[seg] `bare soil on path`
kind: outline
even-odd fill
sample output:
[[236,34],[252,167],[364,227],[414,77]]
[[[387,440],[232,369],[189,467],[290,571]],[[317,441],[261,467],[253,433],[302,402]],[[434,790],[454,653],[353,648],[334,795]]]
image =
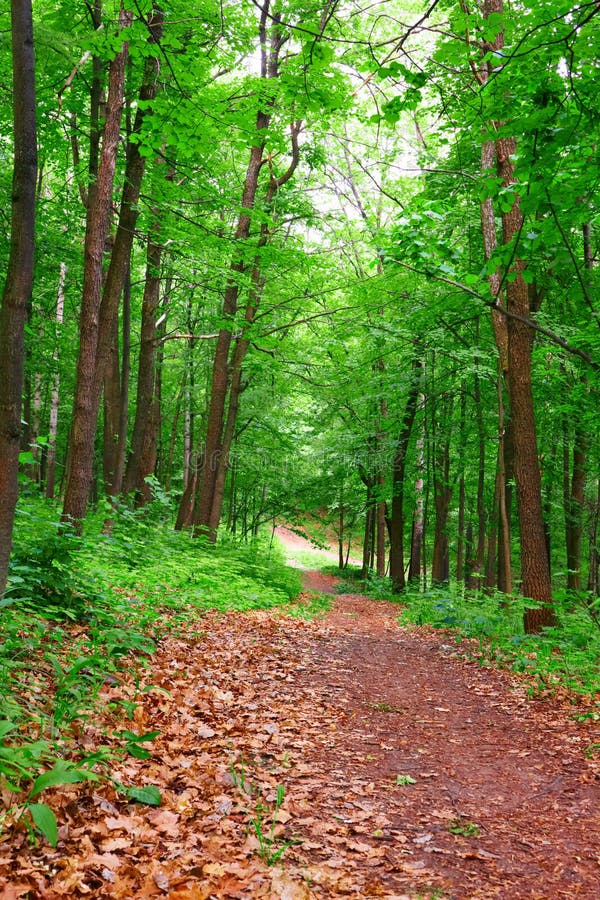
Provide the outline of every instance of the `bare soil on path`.
[[[81,745],[96,746],[104,730],[159,731],[149,760],[125,758],[115,774],[126,783],[159,785],[163,806],[154,809],[128,802],[105,785],[70,785],[47,797],[57,811],[61,834],[57,848],[28,848],[25,830],[9,829],[0,841],[0,896],[6,898],[125,898],[168,897],[172,900],[209,900],[213,898],[271,898],[275,900],[346,897],[422,898],[590,898],[600,897],[600,789],[598,760],[584,751],[600,740],[597,721],[576,719],[581,710],[569,698],[529,699],[526,683],[507,673],[469,663],[448,633],[399,626],[397,606],[356,595],[335,595],[329,615],[311,622],[271,613],[207,615],[198,625],[166,638],[141,681],[106,686],[106,700],[136,701],[133,721],[109,718],[82,731]],[[336,579],[316,571],[304,574],[307,590],[334,592]],[[292,839],[277,865],[266,865]],[[277,787],[282,785],[286,794],[279,805]]]

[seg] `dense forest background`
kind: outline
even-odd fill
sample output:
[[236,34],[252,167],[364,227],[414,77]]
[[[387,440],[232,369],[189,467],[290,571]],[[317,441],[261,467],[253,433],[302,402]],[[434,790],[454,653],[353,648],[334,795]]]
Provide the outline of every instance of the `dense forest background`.
[[599,584],[598,521],[600,506],[597,403],[600,338],[597,293],[600,33],[597,2],[360,2],[284,0],[91,2],[16,0],[0,13],[0,191],[2,195],[0,271],[6,274],[0,328],[0,590],[5,588],[15,528],[26,532],[43,499],[62,512],[54,553],[67,535],[85,533],[88,511],[102,518],[106,535],[123,514],[158,506],[176,525],[209,542],[228,531],[246,540],[277,519],[299,524],[315,514],[338,536],[342,565],[352,539],[363,544],[363,570],[391,580],[396,592],[456,581],[473,590],[526,596],[525,630],[556,624],[555,603],[582,604],[594,612]]

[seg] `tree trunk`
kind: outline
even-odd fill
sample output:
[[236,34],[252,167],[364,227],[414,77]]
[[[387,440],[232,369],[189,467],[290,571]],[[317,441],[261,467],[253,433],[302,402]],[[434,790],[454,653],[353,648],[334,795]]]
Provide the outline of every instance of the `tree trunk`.
[[119,435],[121,382],[121,375],[119,363],[119,337],[118,320],[116,316],[111,325],[112,345],[110,364],[104,376],[103,385],[103,474],[105,493],[109,493],[116,475]]
[[461,462],[459,481],[457,535],[456,578],[459,583],[465,578],[465,540],[467,544],[467,567],[469,574],[473,567],[471,555],[472,530],[469,523],[469,536],[465,536],[465,469],[464,465],[465,453],[466,392],[461,393],[459,437]]
[[[230,382],[230,349],[233,337],[230,325],[219,331],[213,361],[212,376],[202,468],[194,517],[194,534],[205,534],[212,542],[216,541],[218,523],[222,507],[224,480],[221,473],[228,463],[228,450],[224,446],[225,413]],[[268,129],[272,118],[274,101],[270,98],[257,114],[255,144],[251,147],[241,200],[242,212],[238,218],[234,239],[237,246],[249,240],[253,211],[255,205],[261,168],[266,161],[263,157]],[[259,33],[261,53],[261,79],[266,83],[279,78],[279,54],[285,40],[280,28],[280,13],[271,14],[269,0],[265,0],[261,10]],[[240,288],[240,277],[246,270],[244,259],[238,256],[231,264],[229,280],[225,289],[222,308],[222,319],[232,322],[237,311]],[[299,160],[298,138],[300,122],[291,125],[292,160],[286,172],[281,177],[275,177],[272,172],[268,184],[265,201],[267,211],[278,189],[292,177]],[[258,242],[259,248],[267,243],[268,227],[263,223]],[[267,34],[269,18],[271,22],[269,41]],[[259,265],[255,259],[254,270]]]
[[[216,541],[216,532],[209,524],[214,497],[219,458],[221,453],[222,436],[229,383],[228,363],[232,336],[232,325],[219,331],[213,361],[212,376],[202,468],[199,484],[198,498],[194,514],[195,533],[207,535],[211,541]],[[250,211],[254,207],[265,142],[264,135],[271,117],[259,112],[257,119],[257,133],[263,139],[252,147],[246,174],[241,204],[244,211],[239,217],[234,237],[235,243],[243,242],[249,238],[251,220]],[[232,322],[238,307],[239,280],[245,269],[244,261],[240,259],[231,264],[229,281],[225,290],[221,317]]]
[[573,459],[570,486],[567,492],[565,508],[565,528],[567,563],[567,585],[570,590],[577,591],[581,590],[581,545],[583,526],[583,515],[585,498],[586,464],[590,442],[584,426],[578,422],[575,427],[573,443]]
[[366,578],[368,574],[370,561],[370,550],[372,542],[372,533],[374,526],[375,513],[373,504],[372,493],[372,489],[368,481],[365,481],[367,490],[366,501],[365,522],[363,542],[362,565],[362,577]]
[[[54,499],[56,476],[56,445],[58,430],[59,395],[60,387],[60,375],[56,370],[53,375],[50,407],[45,496],[49,499]],[[64,318],[65,286],[67,267],[63,261],[60,265],[60,270],[57,293],[56,317],[57,329],[57,335],[52,357],[56,368],[58,362],[59,352],[59,334]]]
[[[242,367],[251,342],[243,335],[236,339],[228,368],[230,387],[227,408],[227,415],[221,440],[221,445],[214,475],[213,496],[208,522],[208,530],[211,535],[216,534],[220,522],[231,449],[233,443],[241,394],[243,390],[242,377]],[[251,277],[250,295],[246,307],[244,332],[253,324],[259,306],[264,284],[260,270],[260,259],[256,256]],[[259,240],[257,245],[259,249],[266,245],[268,238],[268,228],[263,223]],[[267,198],[269,202],[273,197],[269,194]]]
[[[386,500],[380,499],[377,503],[375,512],[376,516],[376,572],[379,577],[384,577],[386,569],[386,535],[387,531],[386,518]],[[378,497],[382,493],[384,485],[384,475],[378,474]]]
[[[105,245],[109,229],[114,178],[119,142],[125,71],[129,43],[123,41],[122,48],[111,62],[105,121],[99,167],[95,183],[90,184],[86,224],[82,301],[79,324],[79,348],[72,422],[69,441],[66,487],[62,517],[81,531],[93,475],[93,453],[99,395],[99,390],[96,385],[99,326],[99,315],[102,293],[102,266]],[[131,23],[132,15],[121,9],[119,21],[122,30]]]
[[147,497],[147,486],[144,479],[153,472],[156,459],[156,418],[158,411],[155,407],[155,387],[157,342],[156,325],[160,301],[160,273],[162,253],[162,247],[160,243],[158,217],[155,209],[153,223],[150,228],[147,244],[147,259],[142,311],[137,387],[136,411],[131,442],[131,450],[128,461],[122,490],[126,494],[136,491],[141,497]]
[[498,569],[497,582],[498,590],[506,594],[511,594],[513,589],[512,561],[511,550],[511,525],[513,492],[512,485],[514,474],[514,431],[512,419],[506,419],[503,397],[503,383],[500,375],[498,381],[499,439],[498,465],[502,488],[499,497],[498,544]]
[[[526,610],[524,621],[526,633],[538,633],[543,627],[557,624],[552,605],[552,595],[543,516],[540,472],[539,467],[531,375],[533,331],[525,321],[510,316],[507,323],[508,337],[508,379],[512,419],[514,431],[515,475],[520,533],[522,595],[539,602],[539,608]],[[522,276],[525,265],[522,260],[516,259],[511,270],[512,281],[508,282],[506,290],[508,311],[526,319],[530,316],[529,289]],[[497,142],[498,169],[505,186],[514,185],[514,165],[511,158],[516,152],[516,142],[512,139],[502,139]],[[510,211],[502,213],[503,241],[508,244],[517,238],[523,223],[519,200],[517,195]]]
[[[416,442],[416,468],[417,472],[415,480],[414,497],[414,506],[412,520],[411,546],[408,579],[409,583],[419,587],[421,578],[421,563],[424,529],[424,434],[422,428]],[[425,399],[423,394],[419,394],[419,405],[424,406]]]
[[33,33],[31,0],[11,0],[11,20],[14,156],[11,201],[11,228],[9,258],[0,311],[0,597],[5,590],[12,540],[14,516],[18,494],[18,463],[21,433],[21,409],[24,357],[24,330],[33,282],[36,178],[37,172],[37,151]]
[[450,483],[450,438],[448,433],[440,445],[436,443],[436,451],[434,455],[434,498],[435,518],[434,541],[431,578],[433,583],[439,585],[447,584],[449,580],[449,554],[448,517],[452,492],[452,487]]
[[118,436],[116,452],[114,477],[109,492],[114,499],[121,493],[124,475],[127,447],[129,404],[129,390],[131,343],[131,277],[130,268],[128,268],[123,288],[122,311],[122,355],[120,383]]
[[600,479],[596,480],[596,494],[592,510],[590,536],[589,537],[589,568],[587,586],[588,592],[594,597],[600,596],[600,549],[598,545],[598,526],[600,514]]
[[404,557],[403,543],[404,533],[404,481],[408,448],[417,408],[423,364],[419,359],[413,359],[411,377],[401,429],[396,447],[393,464],[390,542],[390,575],[392,582],[392,589],[395,594],[405,589]]

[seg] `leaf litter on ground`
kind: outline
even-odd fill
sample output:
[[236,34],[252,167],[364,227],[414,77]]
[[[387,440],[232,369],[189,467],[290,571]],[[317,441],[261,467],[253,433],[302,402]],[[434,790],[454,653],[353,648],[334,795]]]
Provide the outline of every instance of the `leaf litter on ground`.
[[[427,628],[402,628],[393,606],[353,595],[339,595],[328,618],[310,621],[272,611],[208,613],[201,620],[162,638],[148,666],[102,686],[103,715],[79,723],[78,742],[88,750],[105,743],[107,734],[137,735],[150,756],[123,754],[112,767],[113,782],[70,784],[43,792],[58,820],[57,848],[42,841],[32,847],[29,832],[18,822],[6,822],[0,841],[0,890],[5,897],[173,898],[179,900],[219,898],[402,897],[593,897],[599,876],[598,763],[583,752],[597,737],[593,720],[575,721],[570,701],[529,700],[524,682],[506,673],[481,668],[445,651],[445,636]],[[114,785],[154,786],[162,805],[150,807]],[[307,574],[307,587],[334,586],[334,578]]]

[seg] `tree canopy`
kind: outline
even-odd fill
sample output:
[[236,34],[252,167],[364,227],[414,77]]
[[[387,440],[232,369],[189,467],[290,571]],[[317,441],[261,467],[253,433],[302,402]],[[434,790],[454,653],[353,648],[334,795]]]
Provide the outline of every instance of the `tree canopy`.
[[[88,507],[106,502],[106,529],[127,503],[143,506],[163,491],[176,510],[177,526],[214,540],[226,529],[246,538],[277,518],[299,523],[309,513],[334,523],[340,542],[362,539],[364,568],[391,577],[395,589],[457,579],[472,588],[522,593],[532,601],[524,626],[533,631],[554,623],[556,590],[597,596],[599,483],[595,406],[600,355],[596,260],[598,244],[598,6],[590,3],[421,2],[396,0],[379,3],[246,0],[233,4],[179,0],[97,0],[79,8],[68,0],[32,3],[36,67],[16,82],[36,96],[37,142],[31,129],[24,139],[40,161],[28,174],[35,209],[36,245],[31,287],[22,284],[21,321],[9,322],[19,199],[10,181],[22,161],[18,90],[9,93],[11,58],[18,63],[17,7],[1,12],[0,188],[6,196],[0,269],[7,273],[0,338],[19,358],[1,380],[18,398],[0,400],[2,470],[16,479],[18,448],[22,490],[38,490],[61,502],[63,522],[82,532]],[[4,583],[17,492],[2,480]],[[23,425],[14,429],[16,402]]]

